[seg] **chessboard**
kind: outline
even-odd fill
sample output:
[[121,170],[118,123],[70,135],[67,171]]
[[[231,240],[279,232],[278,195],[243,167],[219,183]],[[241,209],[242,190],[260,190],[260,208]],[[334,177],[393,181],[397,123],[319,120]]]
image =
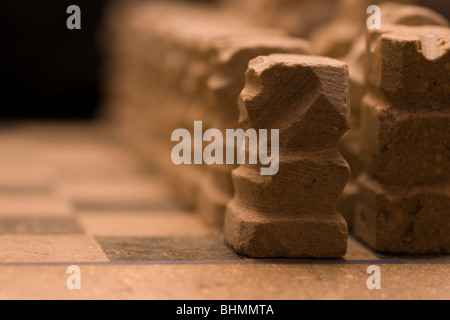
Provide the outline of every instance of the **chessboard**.
[[[253,259],[239,255],[226,244],[219,229],[208,226],[196,213],[186,208],[166,182],[164,175],[150,167],[148,163],[111,136],[101,123],[32,123],[2,124],[0,132],[0,259],[0,299],[450,299],[450,255],[387,255],[374,252],[350,235],[347,252],[342,259]],[[379,266],[381,289],[368,289],[369,266]],[[67,282],[71,274],[67,268],[78,265],[81,277],[79,289],[69,289]]]

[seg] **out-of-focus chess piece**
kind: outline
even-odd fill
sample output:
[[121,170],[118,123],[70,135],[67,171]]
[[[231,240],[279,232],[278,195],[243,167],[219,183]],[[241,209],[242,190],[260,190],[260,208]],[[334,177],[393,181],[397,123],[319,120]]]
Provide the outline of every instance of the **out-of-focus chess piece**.
[[[366,38],[364,29],[354,42],[349,53],[339,59],[348,64],[349,68],[350,95],[351,99],[352,119],[351,128],[340,141],[340,147],[341,151],[351,167],[352,174],[349,182],[344,190],[343,194],[338,204],[338,210],[343,214],[351,230],[355,207],[355,200],[357,192],[357,187],[355,183],[356,178],[362,172],[362,160],[360,159],[359,130],[360,105],[366,90],[364,74],[364,67],[366,51]],[[384,3],[380,5],[381,13],[382,29],[392,24],[401,25],[435,25],[448,26],[448,22],[444,17],[429,9],[417,6],[397,3]]]
[[448,106],[450,99],[450,28],[434,26],[401,26],[391,25],[379,30],[368,31],[365,76],[368,88],[361,105],[360,132],[361,157],[364,163],[364,171],[357,180],[358,192],[354,222],[354,233],[375,250],[393,253],[450,253],[450,153],[450,115]]

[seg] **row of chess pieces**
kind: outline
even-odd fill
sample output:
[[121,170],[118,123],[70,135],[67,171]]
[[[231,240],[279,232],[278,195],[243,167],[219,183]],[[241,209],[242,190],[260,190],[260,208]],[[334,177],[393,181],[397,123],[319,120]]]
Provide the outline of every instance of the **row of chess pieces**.
[[[183,3],[167,4],[155,2],[113,2],[108,9],[103,29],[103,45],[107,59],[105,70],[105,111],[112,130],[162,172],[188,206],[196,209],[203,220],[211,226],[222,228],[226,242],[238,252],[251,257],[336,258],[345,255],[349,230],[374,250],[389,253],[414,254],[441,254],[450,252],[450,32],[447,19],[432,10],[404,3],[380,3],[382,29],[367,30],[364,18],[366,1],[339,0],[339,9],[333,20],[316,28],[307,40],[288,34],[286,30],[255,22],[255,17],[249,18],[236,5],[216,6]],[[178,128],[188,128],[200,119],[204,127],[222,130],[237,128],[279,129],[280,172],[272,176],[260,176],[260,165],[204,165],[176,166],[170,160],[172,131]]]

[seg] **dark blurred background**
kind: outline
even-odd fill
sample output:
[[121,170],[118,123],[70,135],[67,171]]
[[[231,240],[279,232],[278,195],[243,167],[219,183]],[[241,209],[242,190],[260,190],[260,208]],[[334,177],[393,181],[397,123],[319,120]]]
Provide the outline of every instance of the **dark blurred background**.
[[[99,82],[100,78],[101,58],[98,42],[98,30],[102,17],[102,10],[110,0],[29,0],[25,1],[9,0],[0,0],[0,37],[1,41],[0,60],[0,119],[93,119],[97,114],[97,107],[101,99]],[[66,21],[69,16],[66,12],[67,7],[74,4],[81,8],[81,30],[67,30]],[[423,0],[418,3],[427,6],[450,18],[448,0]]]
[[[99,69],[101,60],[97,44],[97,29],[102,16],[102,9],[108,0],[28,0],[24,1],[0,0],[0,37],[1,41],[0,60],[0,118],[93,118],[96,114],[96,107],[100,99],[99,88]],[[77,4],[81,10],[81,30],[69,30],[66,26],[66,20],[71,15],[66,13],[67,6]]]

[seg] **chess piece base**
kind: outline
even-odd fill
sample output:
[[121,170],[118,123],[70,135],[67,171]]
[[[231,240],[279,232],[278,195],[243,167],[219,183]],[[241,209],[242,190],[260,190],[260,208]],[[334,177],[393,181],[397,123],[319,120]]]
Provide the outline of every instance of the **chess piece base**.
[[347,225],[343,217],[337,213],[321,216],[310,216],[306,217],[286,216],[274,217],[273,213],[265,215],[238,206],[232,201],[228,204],[225,216],[224,233],[226,242],[240,254],[255,258],[339,258],[345,255],[347,246]]

